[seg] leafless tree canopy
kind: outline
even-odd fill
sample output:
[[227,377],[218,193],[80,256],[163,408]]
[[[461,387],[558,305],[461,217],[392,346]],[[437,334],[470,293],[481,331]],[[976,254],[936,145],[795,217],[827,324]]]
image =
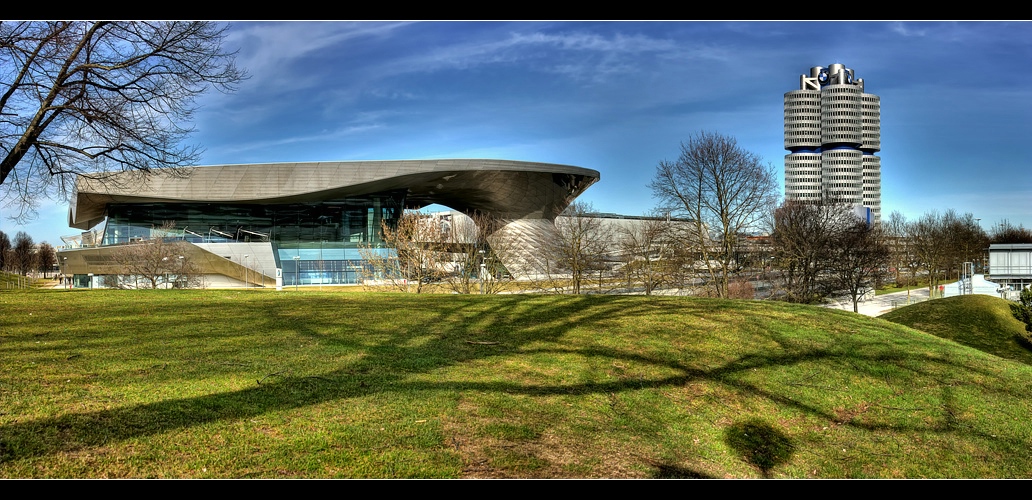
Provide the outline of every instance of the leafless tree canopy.
[[650,186],[660,204],[659,210],[675,216],[694,220],[694,232],[685,244],[696,242],[701,261],[706,264],[718,297],[727,297],[730,278],[735,269],[735,255],[740,235],[756,227],[776,204],[778,188],[773,167],[762,163],[758,156],[740,147],[734,138],[711,132],[698,132],[681,144],[681,154],[675,162],[661,161]]
[[7,271],[10,263],[9,255],[11,250],[11,243],[9,237],[4,232],[0,231],[0,271]]
[[426,214],[419,212],[405,212],[393,226],[385,221],[381,221],[382,248],[371,246],[360,249],[360,253],[367,264],[363,278],[366,283],[382,284],[397,291],[411,291],[422,294],[427,284],[440,281],[445,275],[445,268],[442,259],[442,243],[444,239],[440,222]]
[[990,237],[991,243],[998,244],[1021,244],[1032,243],[1032,231],[1024,227],[1020,223],[1017,227],[1013,225],[1006,219],[992,227]]
[[889,258],[889,263],[895,282],[897,286],[910,286],[916,283],[916,276],[917,268],[915,264],[916,260],[910,234],[911,228],[905,216],[900,211],[893,211],[888,218],[882,225],[883,235],[890,251]]
[[771,241],[774,252],[774,264],[781,272],[779,286],[779,297],[791,302],[810,303],[818,302],[828,295],[834,287],[830,271],[834,249],[851,219],[856,219],[844,205],[829,203],[805,203],[797,201],[785,201],[774,213]]
[[645,220],[640,224],[627,227],[621,231],[619,237],[622,253],[626,261],[623,269],[629,282],[642,283],[645,295],[651,295],[655,289],[667,282],[673,282],[681,263],[676,257],[676,246],[672,240],[676,234],[670,221],[659,218],[653,214],[654,218]]
[[818,302],[835,292],[844,292],[850,296],[856,313],[858,300],[880,280],[882,271],[889,260],[890,250],[879,226],[871,226],[854,215],[849,204],[826,201],[811,203],[787,200],[774,213],[774,225],[771,235],[775,267],[780,270],[778,297],[792,302],[813,303]]
[[162,227],[153,229],[153,238],[142,242],[121,246],[115,253],[115,258],[124,272],[119,275],[110,275],[108,286],[119,288],[134,289],[147,288],[151,289],[164,288],[193,288],[201,286],[201,278],[187,251],[188,243],[171,238],[175,229],[175,222],[167,222]]
[[20,220],[32,216],[39,196],[64,195],[72,186],[75,175],[107,170],[142,171],[195,164],[199,157],[199,148],[181,144],[192,130],[189,121],[195,109],[195,98],[212,86],[222,91],[231,91],[246,76],[233,65],[233,54],[222,49],[226,27],[207,22],[1,22],[0,27],[0,197],[15,208]]
[[19,231],[15,236],[11,253],[11,268],[20,274],[27,275],[36,268],[36,257],[33,239],[25,232]]
[[873,292],[880,281],[885,264],[889,261],[890,251],[886,244],[880,226],[869,226],[864,221],[856,220],[842,231],[833,249],[831,271],[838,288],[845,291],[852,301],[854,312],[858,312],[858,302],[867,289]]
[[378,289],[420,293],[443,290],[463,294],[496,294],[508,288],[510,271],[503,266],[498,254],[515,251],[516,239],[505,237],[488,238],[506,221],[489,215],[477,212],[466,215],[456,213],[444,216],[419,212],[405,212],[394,226],[383,221],[381,227],[382,242],[378,245],[368,245],[358,250],[365,262],[362,279],[366,285]]
[[604,273],[607,269],[605,258],[614,243],[614,236],[605,226],[601,218],[591,215],[597,212],[590,203],[575,201],[555,220],[555,230],[543,250],[546,269],[544,285],[558,293],[567,293],[580,294],[585,283],[595,273]]
[[974,262],[981,261],[989,244],[989,237],[970,213],[958,215],[952,208],[942,213],[934,211],[925,214],[918,220],[908,225],[909,242],[913,249],[915,265],[929,275],[929,289],[938,285],[940,280],[959,276],[962,264],[967,261]]
[[54,270],[54,267],[57,263],[56,251],[54,247],[47,242],[42,242],[38,245],[36,261],[37,270],[42,273],[45,278],[48,273]]
[[502,265],[499,255],[514,252],[516,242],[514,238],[496,237],[489,242],[489,238],[505,221],[485,213],[475,212],[469,215],[452,218],[442,232],[442,236],[447,252],[442,256],[446,270],[443,282],[448,289],[454,293],[467,294],[476,293],[495,294],[505,289],[508,282],[503,276],[511,272]]

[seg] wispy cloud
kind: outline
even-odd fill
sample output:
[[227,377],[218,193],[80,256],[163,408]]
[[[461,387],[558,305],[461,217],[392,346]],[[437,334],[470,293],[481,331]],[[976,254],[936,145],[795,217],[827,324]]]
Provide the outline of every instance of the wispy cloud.
[[347,137],[382,128],[382,124],[366,124],[349,126],[314,134],[302,134],[284,137],[269,141],[265,140],[236,143],[231,146],[223,147],[218,150],[217,155],[231,155],[253,151],[273,150],[277,148],[305,143],[315,143],[338,140]]
[[918,25],[904,22],[894,22],[890,24],[890,30],[898,34],[909,37],[923,37],[928,34],[929,30]]
[[265,22],[261,23],[235,23],[228,35],[226,42],[230,47],[241,47],[236,61],[258,80],[290,80],[304,76],[292,71],[298,61],[314,53],[344,44],[363,37],[386,37],[411,23],[337,22]]
[[536,68],[561,73],[570,73],[568,68],[575,67],[568,61],[572,58],[583,61],[582,66],[609,64],[616,60],[622,60],[621,65],[629,71],[634,67],[634,58],[646,54],[675,56],[687,59],[702,58],[722,58],[726,56],[722,51],[708,48],[685,49],[685,45],[671,39],[634,34],[629,35],[618,33],[612,35],[575,31],[548,33],[533,29],[529,31],[510,30],[507,35],[492,39],[474,38],[455,43],[445,43],[426,52],[418,53],[398,60],[390,66],[398,71],[418,71],[427,72],[450,68],[468,68],[481,65],[524,62],[532,60],[540,64]]

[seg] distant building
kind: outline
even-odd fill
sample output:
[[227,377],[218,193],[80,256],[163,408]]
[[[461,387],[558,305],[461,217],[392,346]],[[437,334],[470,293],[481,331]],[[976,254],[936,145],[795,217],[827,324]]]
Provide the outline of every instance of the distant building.
[[870,209],[870,219],[875,222],[880,221],[880,159],[876,154],[880,149],[880,97],[864,92],[864,80],[855,78],[854,71],[841,64],[833,64],[826,68],[819,66],[811,68],[809,75],[800,75],[800,89],[784,93],[784,147],[790,152],[785,157],[785,199],[803,201],[836,201]]
[[[599,230],[607,237],[602,258],[605,266],[611,270],[627,262],[630,257],[627,246],[629,235],[636,232],[640,233],[650,221],[660,221],[671,223],[670,228],[685,232],[692,221],[688,219],[666,216],[659,217],[655,216],[626,215],[611,213],[590,212],[576,215],[582,218],[599,220]],[[450,241],[463,243],[463,235],[471,235],[475,232],[465,228],[475,227],[474,221],[465,214],[459,211],[452,210],[425,214],[441,227],[438,233],[447,238],[449,231],[455,231],[456,235]],[[748,237],[744,247],[767,237]],[[571,216],[561,214],[555,218],[556,224],[560,224]],[[665,236],[663,245],[672,244]]]
[[1011,287],[1014,291],[1032,284],[1032,244],[991,244],[989,251],[989,278],[993,282]]

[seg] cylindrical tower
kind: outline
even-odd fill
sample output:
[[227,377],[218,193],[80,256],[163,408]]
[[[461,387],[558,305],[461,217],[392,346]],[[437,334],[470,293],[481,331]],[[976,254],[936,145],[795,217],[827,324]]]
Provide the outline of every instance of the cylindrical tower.
[[862,154],[858,149],[847,147],[842,147],[834,149],[823,150],[821,154],[821,163],[823,199],[834,202],[848,203],[854,205],[862,205]]
[[821,181],[822,177],[821,166],[821,154],[814,152],[797,152],[785,156],[785,198],[791,200],[817,201],[821,199]]
[[880,97],[872,94],[864,93],[862,96],[862,143],[860,147],[866,154],[871,154],[880,151]]
[[784,94],[784,147],[790,152],[785,157],[785,200],[846,202],[852,205],[870,207],[874,221],[880,218],[880,159],[875,155],[880,149],[880,100],[878,96],[864,92],[864,80],[855,78],[854,70],[837,63],[826,67],[816,66],[811,68],[809,74],[800,75],[800,88]]
[[851,84],[837,84],[835,85],[828,85],[821,90],[821,142],[822,147],[848,146],[858,148],[861,143],[861,91],[855,86]]
[[821,95],[819,91],[809,90],[797,90],[786,93],[784,97],[784,130],[785,134],[784,147],[791,151],[821,147],[821,128]]

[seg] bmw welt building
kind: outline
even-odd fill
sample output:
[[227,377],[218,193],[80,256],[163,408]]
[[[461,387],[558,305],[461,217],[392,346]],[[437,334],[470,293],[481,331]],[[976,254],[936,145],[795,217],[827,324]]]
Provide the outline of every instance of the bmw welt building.
[[493,237],[514,238],[513,254],[499,256],[505,266],[514,270],[531,262],[557,216],[601,175],[596,170],[564,165],[489,159],[441,159],[423,160],[280,163],[203,166],[154,173],[124,172],[78,177],[69,207],[69,226],[98,234],[95,244],[61,251],[58,259],[63,275],[74,275],[75,286],[97,286],[99,276],[125,274],[125,268],[115,256],[119,248],[153,239],[163,226],[162,237],[176,239],[184,256],[210,286],[272,285],[360,283],[363,260],[359,250],[374,251],[381,244],[380,225],[395,223],[405,210],[439,204],[467,214],[477,212],[504,221]]

